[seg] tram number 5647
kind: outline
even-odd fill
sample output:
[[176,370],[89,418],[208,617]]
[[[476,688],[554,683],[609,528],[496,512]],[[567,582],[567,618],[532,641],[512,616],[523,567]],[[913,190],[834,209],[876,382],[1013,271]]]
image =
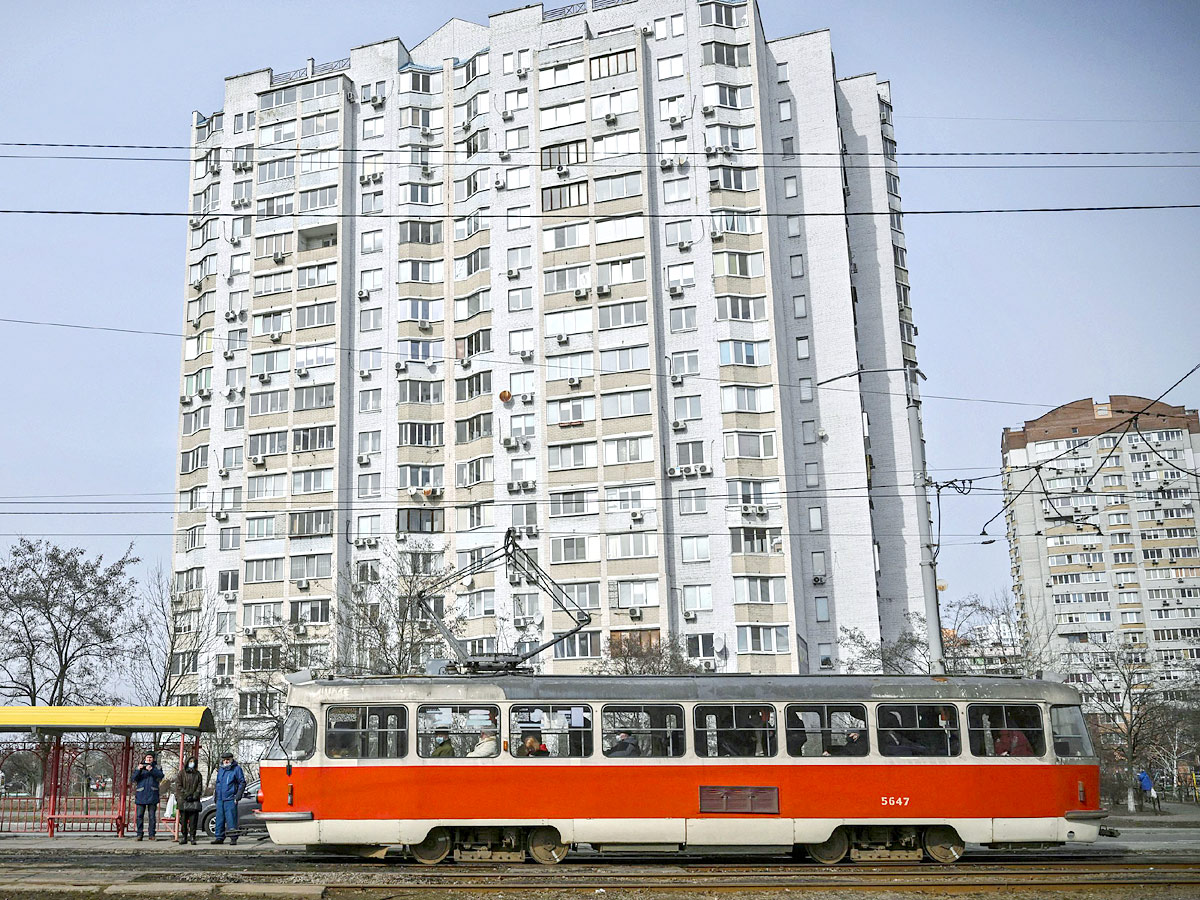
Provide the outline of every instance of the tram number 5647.
[[909,804],[910,798],[906,796],[881,796],[881,806],[908,806]]

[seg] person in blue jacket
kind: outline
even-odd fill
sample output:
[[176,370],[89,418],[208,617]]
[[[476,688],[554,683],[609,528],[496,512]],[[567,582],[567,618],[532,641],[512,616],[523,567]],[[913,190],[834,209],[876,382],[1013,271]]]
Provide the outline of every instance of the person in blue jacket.
[[228,831],[231,845],[236,845],[238,838],[238,803],[245,791],[246,781],[243,771],[236,761],[232,752],[227,752],[223,754],[214,783],[215,819],[213,844],[222,844]]
[[1157,799],[1157,795],[1153,787],[1153,782],[1150,775],[1143,768],[1137,774],[1136,779],[1142,795],[1142,806],[1143,810],[1147,805],[1154,808],[1158,809]]
[[131,775],[130,782],[135,788],[136,818],[136,840],[143,840],[145,818],[149,819],[148,831],[150,841],[156,841],[157,810],[160,799],[159,786],[165,775],[158,764],[154,753],[148,751],[144,756],[143,761]]

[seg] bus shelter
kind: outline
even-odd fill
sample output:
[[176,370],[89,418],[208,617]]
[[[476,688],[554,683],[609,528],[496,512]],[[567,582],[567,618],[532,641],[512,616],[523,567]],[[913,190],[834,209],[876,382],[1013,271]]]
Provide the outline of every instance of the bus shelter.
[[130,777],[137,759],[146,751],[158,754],[164,777],[159,815],[177,831],[176,818],[163,816],[169,792],[184,760],[199,753],[201,734],[215,732],[214,716],[208,707],[62,707],[0,707],[0,832],[38,832],[53,836],[59,831],[112,832],[123,837],[131,821],[134,808]]

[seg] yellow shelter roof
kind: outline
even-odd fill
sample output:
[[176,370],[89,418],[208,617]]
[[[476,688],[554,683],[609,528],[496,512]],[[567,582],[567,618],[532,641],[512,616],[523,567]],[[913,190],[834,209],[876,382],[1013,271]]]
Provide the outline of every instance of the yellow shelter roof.
[[0,732],[107,733],[123,734],[158,731],[215,732],[213,713],[205,706],[189,707],[174,706],[160,707],[105,706],[6,706],[0,708]]

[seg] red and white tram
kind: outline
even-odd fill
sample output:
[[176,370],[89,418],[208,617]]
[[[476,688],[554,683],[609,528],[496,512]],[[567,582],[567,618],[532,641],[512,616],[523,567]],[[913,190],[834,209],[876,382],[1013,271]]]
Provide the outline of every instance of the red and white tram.
[[1003,678],[813,676],[575,677],[499,675],[316,680],[292,685],[281,740],[261,764],[262,815],[276,843],[338,846],[366,854],[403,844],[421,862],[436,863],[445,858],[560,861],[575,843],[606,850],[670,850],[748,847],[804,849],[818,862],[835,863],[845,858],[957,860],[966,841],[995,846],[1042,846],[1099,837],[1099,771],[1075,689],[1060,684]]

